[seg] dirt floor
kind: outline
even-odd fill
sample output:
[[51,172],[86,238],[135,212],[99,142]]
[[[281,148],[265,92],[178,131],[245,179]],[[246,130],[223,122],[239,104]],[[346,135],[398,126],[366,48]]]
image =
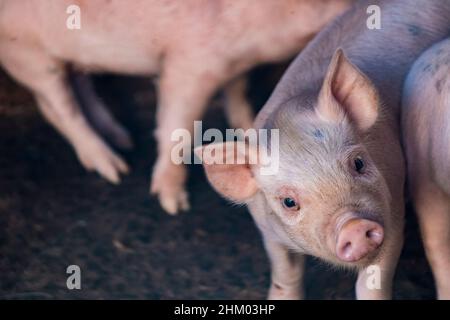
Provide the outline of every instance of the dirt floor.
[[[192,210],[176,217],[169,216],[162,211],[157,201],[148,194],[150,171],[155,158],[155,144],[152,136],[155,110],[155,93],[150,81],[109,76],[96,79],[98,90],[120,119],[132,133],[136,146],[135,150],[124,155],[133,169],[120,186],[111,186],[95,174],[87,173],[79,164],[70,146],[42,118],[29,94],[0,71],[0,299],[264,299],[269,283],[269,266],[258,232],[245,208],[233,207],[217,195],[208,185],[200,166],[191,166],[189,188]],[[395,283],[395,299],[430,299],[434,297],[432,278],[421,246],[413,213],[409,209],[406,233],[406,245],[399,265]],[[353,299],[354,275],[334,271],[317,260],[309,259],[306,276],[306,298],[311,299]],[[261,106],[272,88],[273,76],[266,69],[254,72],[250,96],[255,106]],[[66,267],[72,264],[80,265],[82,274],[82,290],[68,290],[66,286]],[[220,107],[221,97],[215,99],[206,118],[207,126],[224,128],[225,124]]]

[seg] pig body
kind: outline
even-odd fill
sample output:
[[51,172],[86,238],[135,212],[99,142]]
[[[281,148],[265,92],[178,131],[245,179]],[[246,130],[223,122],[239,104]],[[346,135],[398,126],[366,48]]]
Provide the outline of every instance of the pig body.
[[[346,9],[353,0],[318,1],[314,0],[260,1],[206,0],[168,1],[80,0],[42,1],[36,0],[0,0],[0,63],[14,78],[32,90],[44,115],[71,143],[83,165],[90,170],[94,170],[113,183],[119,182],[120,174],[129,171],[126,163],[100,137],[86,120],[73,96],[72,89],[67,82],[67,65],[71,65],[82,73],[103,71],[134,75],[159,75],[157,125],[158,157],[153,173],[151,191],[159,196],[160,203],[170,214],[188,208],[187,194],[184,189],[186,174],[183,166],[173,164],[169,154],[174,144],[170,138],[173,130],[184,128],[192,131],[193,121],[201,118],[208,100],[220,86],[224,85],[227,94],[231,96],[229,108],[233,127],[249,127],[253,120],[250,108],[244,98],[245,82],[235,78],[256,64],[283,60],[298,52],[329,20]],[[119,147],[131,147],[131,142],[127,133],[110,114],[95,94],[87,78],[80,75],[78,79],[81,95],[90,106],[94,124]],[[73,5],[80,7],[81,29],[70,29],[65,26],[69,16],[66,10]]]
[[408,167],[408,184],[412,199],[417,212],[419,222],[425,249],[435,278],[438,298],[443,299],[450,299],[450,278],[448,274],[450,267],[450,39],[446,39],[427,50],[413,65],[405,83],[402,113],[402,124],[404,144]]
[[[279,129],[279,169],[276,175],[261,175],[260,165],[224,165],[205,164],[206,174],[216,190],[234,201],[246,203],[263,236],[272,267],[272,283],[268,298],[289,299],[302,297],[301,284],[303,276],[303,253],[316,256],[332,264],[359,271],[355,294],[361,299],[387,299],[391,297],[392,280],[402,245],[404,206],[403,192],[405,171],[400,139],[399,114],[402,85],[408,70],[416,58],[429,46],[447,36],[450,29],[450,4],[447,0],[423,1],[383,0],[379,1],[361,1],[321,32],[302,52],[291,65],[255,121],[256,129]],[[371,30],[366,27],[367,10],[370,5],[377,5],[381,11],[381,30]],[[371,275],[378,277],[379,285],[371,285]],[[227,184],[225,172],[229,172],[233,189]],[[240,190],[232,194],[230,190]]]

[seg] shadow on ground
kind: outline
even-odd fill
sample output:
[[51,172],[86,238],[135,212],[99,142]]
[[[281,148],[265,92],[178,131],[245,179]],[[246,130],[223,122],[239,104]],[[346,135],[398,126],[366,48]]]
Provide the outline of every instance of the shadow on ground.
[[[206,182],[201,166],[191,166],[189,187],[192,210],[177,217],[167,216],[148,192],[151,167],[155,157],[155,145],[152,135],[154,125],[155,97],[151,83],[145,80],[114,77],[103,77],[96,79],[99,91],[121,120],[132,133],[137,147],[133,152],[124,155],[133,169],[120,186],[111,186],[96,175],[85,172],[78,162],[71,148],[40,116],[30,95],[0,71],[0,298],[5,299],[175,299],[264,299],[269,283],[269,266],[258,232],[245,208],[232,206],[218,196]],[[406,244],[395,280],[395,297],[417,299],[434,298],[432,280],[419,239],[413,214],[409,209],[406,233]],[[308,299],[352,299],[354,275],[335,271],[313,259],[308,259],[306,279],[306,295]],[[265,69],[254,72],[250,95],[255,105],[261,105],[271,91],[274,76]],[[68,290],[66,286],[66,267],[73,264],[80,265],[82,273],[82,290]],[[216,97],[206,118],[206,125],[223,128],[225,124],[220,107],[221,99]]]

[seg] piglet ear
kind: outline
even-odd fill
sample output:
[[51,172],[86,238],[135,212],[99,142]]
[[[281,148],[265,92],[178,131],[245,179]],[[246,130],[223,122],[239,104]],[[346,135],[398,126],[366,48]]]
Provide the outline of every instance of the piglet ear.
[[257,192],[258,188],[250,167],[251,164],[256,164],[257,160],[257,155],[253,149],[248,146],[245,142],[226,142],[207,145],[195,148],[194,152],[202,161],[208,180],[217,192],[229,199],[236,202],[243,202],[251,197]]
[[341,49],[338,49],[333,56],[330,64],[319,96],[318,105],[316,110],[319,116],[327,120],[335,122],[342,121],[346,114],[360,131],[366,131],[377,121],[379,104],[380,100],[376,88],[368,78],[355,66],[349,61]]

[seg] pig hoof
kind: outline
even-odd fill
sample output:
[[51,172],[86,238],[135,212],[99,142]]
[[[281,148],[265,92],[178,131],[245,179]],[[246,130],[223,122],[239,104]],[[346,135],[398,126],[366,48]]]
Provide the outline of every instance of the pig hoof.
[[129,134],[123,127],[119,126],[116,126],[112,128],[110,133],[108,133],[109,138],[114,145],[121,149],[125,150],[129,150],[133,149],[134,145],[132,140]]
[[166,195],[162,193],[159,194],[159,199],[161,206],[167,213],[171,215],[175,215],[180,211],[188,211],[190,208],[188,200],[188,196],[186,192],[182,191],[175,194],[170,194]]
[[172,190],[168,191],[162,190],[158,191],[152,188],[151,193],[154,194],[158,194],[159,201],[161,206],[167,213],[171,215],[175,215],[181,211],[189,211],[190,207],[188,199],[188,193],[184,190]]
[[280,286],[276,285],[272,285],[269,291],[269,293],[267,299],[270,300],[301,300],[303,299],[303,295],[301,291],[297,289],[291,289],[283,288]]
[[188,195],[184,188],[186,177],[186,171],[184,166],[168,164],[162,161],[157,161],[157,164],[155,165],[151,184],[150,193],[158,196],[161,207],[169,214],[174,215],[181,211],[185,211],[189,210]]
[[111,183],[116,184],[120,184],[120,174],[126,174],[130,171],[125,161],[119,156],[114,153],[109,147],[102,143],[98,143],[97,145],[90,147],[78,152],[79,158],[84,167],[89,171],[95,171]]

